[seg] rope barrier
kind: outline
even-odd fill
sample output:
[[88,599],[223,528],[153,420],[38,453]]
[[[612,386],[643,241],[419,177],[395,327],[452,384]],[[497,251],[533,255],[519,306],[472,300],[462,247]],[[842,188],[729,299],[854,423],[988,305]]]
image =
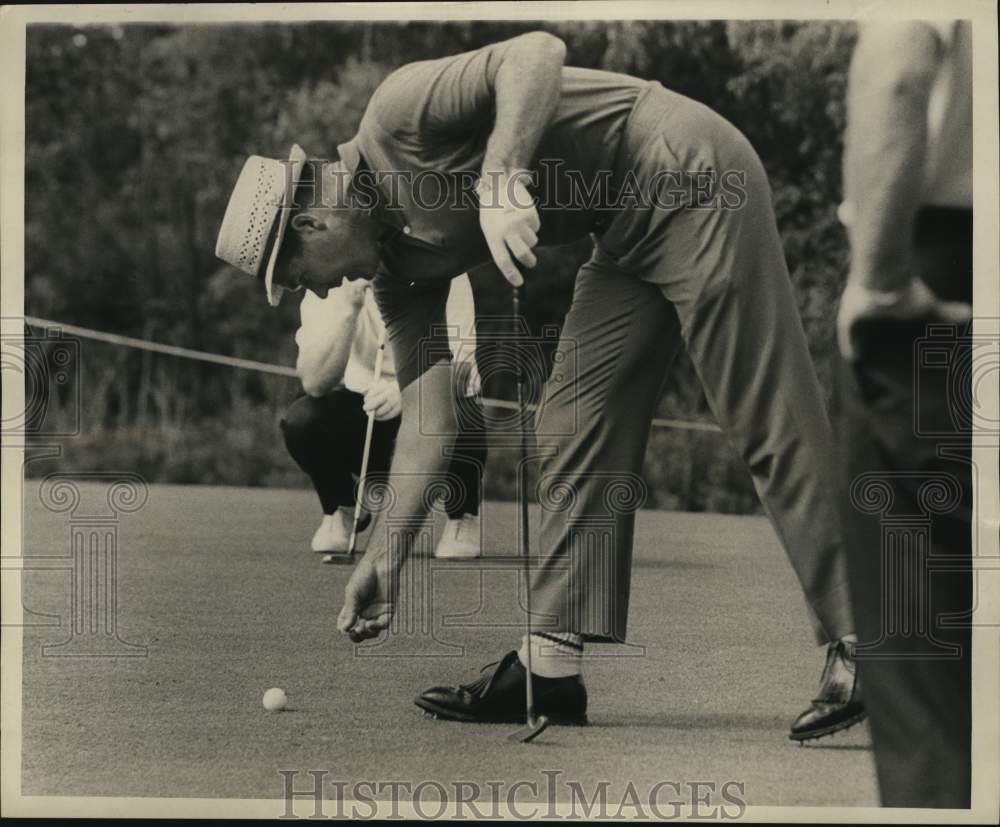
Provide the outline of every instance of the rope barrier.
[[104,342],[189,359],[296,378],[297,374],[294,368],[269,364],[257,361],[216,354],[124,336],[25,315],[25,320],[28,324],[40,327],[55,328],[73,335]]
[[[298,379],[295,368],[201,351],[87,328],[32,316],[24,316],[26,323],[38,327],[58,330],[76,336],[115,345],[133,348],[188,359]],[[661,418],[653,418],[652,427],[709,432],[720,432],[719,427],[712,423]],[[517,410],[517,403],[507,400],[483,398],[484,405],[502,409]]]

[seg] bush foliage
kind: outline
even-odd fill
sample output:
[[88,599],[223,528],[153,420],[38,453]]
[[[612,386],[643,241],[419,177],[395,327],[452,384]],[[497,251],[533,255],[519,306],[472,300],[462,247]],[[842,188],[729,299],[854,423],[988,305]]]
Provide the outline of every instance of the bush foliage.
[[[281,157],[295,140],[313,157],[335,157],[335,145],[351,137],[373,88],[401,63],[469,49],[534,28],[547,28],[567,41],[568,63],[625,72],[659,81],[716,109],[744,131],[759,153],[772,180],[780,228],[801,314],[821,378],[831,351],[834,310],[845,267],[846,241],[834,217],[839,198],[845,76],[853,38],[852,25],[835,22],[626,22],[398,24],[335,23],[181,26],[31,27],[27,39],[26,313],[171,344],[293,365],[297,302],[285,302],[277,312],[266,307],[258,285],[214,259],[214,242],[230,187],[248,153]],[[294,381],[84,342],[78,368],[85,401],[81,436],[65,440],[59,465],[70,470],[130,468],[154,481],[299,486],[306,481],[284,453],[276,423],[298,390]],[[653,505],[694,510],[755,511],[758,507],[748,476],[721,434],[659,430],[653,433],[645,467]],[[543,251],[532,281],[529,321],[534,329],[561,322],[569,303],[575,271],[590,249],[588,242]],[[685,419],[712,419],[689,362],[680,359],[661,400],[659,415]],[[498,273],[489,266],[472,273],[478,313],[497,318],[509,312],[508,294]],[[509,468],[490,467],[489,494],[503,497],[512,491]],[[501,377],[486,388],[491,395],[511,396]]]

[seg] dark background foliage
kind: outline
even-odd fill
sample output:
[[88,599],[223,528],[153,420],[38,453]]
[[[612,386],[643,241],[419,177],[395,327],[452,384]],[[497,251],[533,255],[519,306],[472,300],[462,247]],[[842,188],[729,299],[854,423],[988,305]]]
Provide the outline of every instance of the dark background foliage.
[[[846,263],[846,240],[837,223],[845,76],[854,27],[836,22],[632,22],[398,24],[334,23],[181,26],[30,27],[27,43],[26,312],[32,315],[173,344],[287,365],[294,362],[297,301],[286,301],[277,312],[266,307],[258,285],[214,259],[214,241],[230,188],[247,154],[282,157],[295,140],[313,157],[335,157],[335,145],[351,137],[370,94],[388,72],[405,62],[466,50],[538,27],[563,37],[571,64],[625,72],[651,79],[713,107],[737,125],[755,145],[771,178],[784,246],[806,332],[822,380],[831,351],[834,310]],[[83,394],[80,434],[63,442],[59,466],[71,470],[129,468],[161,482],[302,485],[306,480],[285,455],[276,426],[282,410],[299,393],[295,380],[185,361],[84,341],[76,371]],[[721,434],[657,428],[644,466],[653,506],[748,513],[758,508],[747,474]],[[536,335],[544,325],[560,324],[568,306],[576,269],[589,253],[588,241],[543,252],[532,278],[528,320]],[[681,358],[660,402],[660,416],[712,421],[689,361]],[[509,293],[491,266],[472,273],[478,314],[501,318],[509,312]],[[491,496],[509,496],[512,480],[504,462],[493,462],[487,478]],[[52,397],[50,420],[75,418],[71,402]],[[488,377],[487,393],[510,398],[509,376]],[[54,464],[35,463],[36,473]]]

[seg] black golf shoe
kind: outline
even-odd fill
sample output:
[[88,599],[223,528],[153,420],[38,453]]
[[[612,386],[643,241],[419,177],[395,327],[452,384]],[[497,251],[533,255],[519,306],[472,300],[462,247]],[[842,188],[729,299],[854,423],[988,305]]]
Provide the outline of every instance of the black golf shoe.
[[791,740],[801,742],[822,737],[848,728],[863,721],[866,717],[856,665],[847,641],[839,640],[828,645],[826,664],[821,679],[820,694],[792,725],[789,736]]
[[[417,706],[439,718],[474,723],[524,723],[526,716],[526,671],[519,659],[516,651],[511,651],[498,662],[487,665],[477,680],[460,686],[430,688],[414,699]],[[547,716],[553,724],[586,725],[587,694],[581,676],[547,678],[534,675],[532,684],[535,714]]]

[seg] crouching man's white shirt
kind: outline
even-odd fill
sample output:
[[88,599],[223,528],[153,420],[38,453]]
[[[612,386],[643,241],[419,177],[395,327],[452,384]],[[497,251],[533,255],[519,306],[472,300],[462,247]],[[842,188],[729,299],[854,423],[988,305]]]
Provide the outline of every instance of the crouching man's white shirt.
[[[453,358],[456,364],[467,363],[470,367],[466,396],[473,396],[481,392],[481,381],[475,360],[476,340],[474,299],[468,275],[464,274],[452,281],[446,308],[446,321]],[[380,312],[371,290],[367,290],[354,329],[349,357],[340,386],[359,394],[365,394],[373,381],[378,342],[384,328]],[[343,286],[329,290],[326,300],[307,290],[300,305],[300,327],[294,336],[301,355],[312,349],[325,350],[330,344],[329,336],[338,335],[338,327],[350,301],[349,288]],[[396,381],[396,373],[390,347],[385,349],[380,378],[387,381]]]

